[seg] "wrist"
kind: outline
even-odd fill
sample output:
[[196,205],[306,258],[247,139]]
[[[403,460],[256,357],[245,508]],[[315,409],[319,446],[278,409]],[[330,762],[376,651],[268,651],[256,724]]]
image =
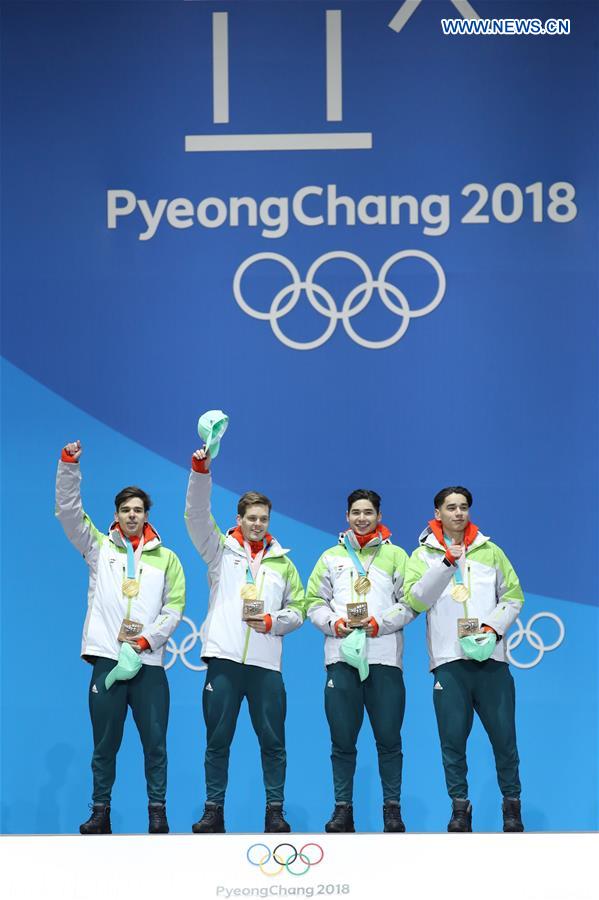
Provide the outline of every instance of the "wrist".
[[65,446],[62,450],[60,460],[65,463],[76,464],[78,461],[72,455],[68,453]]
[[209,470],[206,459],[199,459],[194,455],[192,455],[191,462],[191,466],[193,471],[204,474],[208,474]]
[[498,639],[499,635],[493,627],[483,624],[481,628],[481,632],[486,633],[493,633]]
[[339,631],[339,626],[341,625],[346,626],[346,621],[344,618],[340,618],[335,621],[333,628],[334,633],[336,637],[344,637]]

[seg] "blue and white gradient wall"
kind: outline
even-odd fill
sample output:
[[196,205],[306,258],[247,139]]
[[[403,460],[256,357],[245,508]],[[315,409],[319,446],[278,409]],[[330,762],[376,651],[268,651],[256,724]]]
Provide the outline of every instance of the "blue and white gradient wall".
[[[85,506],[98,526],[109,524],[113,494],[125,483],[141,482],[155,498],[154,524],[185,564],[189,589],[187,620],[176,633],[169,657],[171,691],[169,810],[172,829],[187,832],[203,804],[202,672],[196,635],[207,608],[206,570],[187,539],[182,517],[189,456],[198,443],[194,424],[203,409],[223,407],[232,419],[215,470],[215,515],[223,528],[232,522],[238,493],[256,487],[275,500],[274,532],[290,547],[303,578],[343,525],[345,497],[355,486],[371,486],[383,495],[385,521],[405,549],[412,550],[438,487],[465,482],[474,493],[473,518],[509,555],[526,589],[522,640],[513,649],[526,825],[539,830],[598,829],[599,718],[596,533],[597,479],[597,5],[577,2],[472,2],[480,16],[570,17],[571,34],[557,37],[442,37],[438,19],[461,15],[449,0],[421,3],[399,32],[388,27],[402,2],[3,3],[3,280],[2,832],[75,832],[90,796],[91,733],[86,709],[89,669],[78,659],[87,570],[53,518],[53,478],[61,445],[82,438]],[[320,635],[308,625],[285,641],[284,669],[289,699],[287,808],[294,830],[320,831],[332,805],[328,734],[323,709],[324,670]],[[421,621],[406,631],[405,817],[409,830],[443,830],[447,808]],[[230,830],[262,830],[263,798],[257,744],[244,711],[233,750],[226,820]],[[146,803],[138,735],[130,721],[119,758],[113,820],[117,832],[143,829]],[[476,830],[499,829],[499,797],[488,740],[476,725],[469,753]],[[363,726],[355,798],[358,830],[379,830],[381,801],[372,735]],[[271,149],[289,144],[320,149]]]

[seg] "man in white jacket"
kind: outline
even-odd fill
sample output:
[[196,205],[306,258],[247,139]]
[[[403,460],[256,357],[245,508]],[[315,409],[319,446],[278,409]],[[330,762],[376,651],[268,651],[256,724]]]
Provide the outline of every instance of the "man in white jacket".
[[[325,710],[331,733],[335,809],[324,830],[331,833],[354,832],[353,805],[353,785],[357,754],[356,744],[366,708],[375,736],[383,796],[383,819],[385,832],[405,832],[400,803],[403,756],[401,734],[405,705],[405,690],[402,670],[403,628],[415,618],[415,612],[403,602],[403,587],[407,556],[404,550],[390,541],[391,533],[381,522],[380,495],[371,490],[359,489],[348,496],[346,513],[349,529],[341,533],[337,544],[323,553],[310,576],[306,594],[307,614],[314,625],[325,634],[325,663],[326,667]],[[345,661],[342,652],[342,643],[351,633],[353,627],[364,629],[368,676],[363,680],[356,669]],[[367,615],[353,622],[352,615],[362,615],[367,606]]]
[[406,599],[416,612],[426,611],[430,668],[434,675],[433,696],[447,787],[452,803],[452,813],[448,828],[450,832],[472,832],[472,806],[468,798],[466,746],[476,710],[490,739],[495,758],[498,783],[503,796],[503,831],[523,832],[520,807],[519,759],[516,743],[514,682],[509,669],[503,637],[520,613],[524,598],[516,573],[504,553],[470,521],[471,493],[467,488],[456,486],[442,489],[434,498],[435,516],[420,536],[419,545],[410,558],[406,574]]
[[268,533],[271,503],[264,495],[253,492],[245,493],[239,500],[236,526],[223,535],[212,518],[210,503],[212,484],[209,452],[204,447],[193,454],[187,496],[185,517],[190,538],[207,566],[210,591],[207,618],[202,628],[203,640],[201,655],[208,665],[203,695],[203,711],[207,734],[205,761],[206,803],[203,817],[191,827],[194,833],[221,833],[225,832],[224,805],[228,774],[229,752],[241,704],[246,697],[252,724],[259,740],[266,797],[265,832],[290,832],[290,827],[283,815],[284,788],[286,765],[285,736],[286,695],[281,672],[282,636],[300,627],[303,621],[303,588],[296,569],[277,540]]
[[[115,778],[116,756],[120,746],[127,712],[130,706],[142,742],[149,803],[149,833],[165,833],[169,831],[165,805],[167,766],[166,740],[169,706],[169,689],[163,662],[166,642],[179,623],[185,606],[185,582],[182,568],[176,555],[161,544],[160,537],[148,521],[151,498],[138,487],[126,487],[115,497],[115,519],[107,535],[98,530],[83,510],[80,492],[81,475],[79,462],[82,452],[80,440],[65,445],[58,466],[56,485],[56,514],[68,538],[83,556],[89,568],[88,608],[83,631],[81,656],[93,666],[89,695],[89,706],[93,729],[94,749],[92,760],[93,786],[91,817],[79,827],[82,834],[111,834],[110,807],[111,793]],[[107,689],[105,676],[116,667],[123,643],[129,644],[140,657],[142,666],[131,680],[116,680]]]

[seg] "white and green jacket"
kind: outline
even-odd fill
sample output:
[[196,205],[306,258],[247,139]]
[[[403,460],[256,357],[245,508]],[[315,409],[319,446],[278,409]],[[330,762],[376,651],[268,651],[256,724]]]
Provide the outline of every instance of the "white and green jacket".
[[304,619],[303,607],[304,591],[298,572],[286,554],[290,552],[273,539],[262,559],[256,582],[259,598],[264,604],[264,612],[272,617],[272,629],[266,634],[257,633],[241,620],[243,603],[239,592],[246,583],[248,563],[245,551],[236,538],[221,532],[211,515],[210,499],[212,486],[211,475],[191,471],[188,486],[185,517],[188,532],[194,545],[208,567],[208,580],[210,591],[207,617],[202,627],[202,658],[220,658],[277,671],[281,670],[282,636],[300,627]]
[[[416,612],[427,612],[427,638],[431,669],[454,660],[467,658],[461,647],[457,632],[457,619],[463,617],[478,618],[480,626],[487,625],[493,628],[501,639],[521,612],[524,597],[517,575],[503,551],[479,530],[473,541],[466,549],[464,572],[464,583],[469,590],[470,595],[465,605],[452,599],[451,591],[454,586],[456,569],[453,565],[447,566],[443,561],[446,551],[429,526],[420,535],[419,546],[410,557],[406,573],[405,599]],[[505,641],[499,639],[491,658],[507,663]]]
[[[378,636],[366,640],[369,663],[389,665],[402,668],[403,644],[403,627],[413,620],[416,614],[403,600],[404,575],[408,557],[402,548],[391,543],[388,537],[376,536],[361,549],[351,529],[339,535],[339,543],[322,554],[309,579],[306,595],[306,609],[311,622],[325,634],[325,666],[344,660],[341,655],[341,639],[335,635],[335,624],[340,618],[347,619],[347,603],[362,599],[355,594],[354,585],[358,574],[343,542],[346,532],[368,575],[372,588],[366,596],[369,617],[374,617],[379,627]],[[368,569],[369,561],[376,552],[376,557]]]
[[166,643],[180,621],[185,607],[185,582],[183,570],[177,556],[162,545],[159,536],[143,545],[140,563],[140,590],[138,596],[129,601],[122,593],[122,584],[126,571],[127,554],[120,532],[115,528],[107,535],[98,530],[83,510],[80,493],[81,473],[79,463],[67,463],[60,461],[58,465],[56,484],[56,515],[70,541],[82,554],[89,568],[88,609],[82,636],[81,654],[84,658],[101,657],[117,660],[121,645],[117,639],[122,621],[126,616],[144,625],[142,635],[152,648],[141,653],[142,664],[162,666]]

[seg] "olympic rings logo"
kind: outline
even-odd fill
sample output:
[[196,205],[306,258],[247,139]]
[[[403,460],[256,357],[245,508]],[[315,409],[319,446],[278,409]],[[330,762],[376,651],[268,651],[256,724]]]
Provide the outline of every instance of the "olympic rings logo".
[[[516,625],[516,630],[511,633],[506,642],[506,651],[510,663],[521,669],[529,669],[537,665],[541,660],[546,652],[550,652],[558,648],[563,642],[565,635],[565,627],[561,619],[551,612],[544,611],[533,615],[525,628],[518,619]],[[546,645],[540,635],[533,628],[534,623],[542,618],[548,618],[556,623],[558,630],[558,637],[553,643]],[[522,642],[525,637],[536,652],[536,656],[528,663],[519,662],[513,658],[512,653]]]
[[[368,265],[356,254],[346,251],[334,251],[323,254],[313,262],[303,281],[294,263],[281,254],[269,252],[256,253],[249,257],[238,267],[233,280],[233,294],[240,308],[253,318],[268,321],[275,336],[287,347],[297,350],[313,350],[323,345],[333,334],[340,320],[347,334],[357,345],[374,350],[384,349],[397,343],[404,335],[411,320],[430,314],[442,301],[446,288],[446,279],[444,271],[439,262],[431,255],[424,251],[413,249],[396,252],[385,261],[375,280]],[[269,310],[265,313],[255,309],[246,302],[241,289],[242,277],[253,264],[265,260],[279,262],[291,275],[291,283],[280,289],[273,299]],[[431,266],[437,277],[438,283],[435,295],[424,307],[412,310],[404,293],[395,285],[386,279],[391,269],[399,261],[408,258],[421,259]],[[279,321],[294,309],[303,290],[305,291],[312,308],[329,320],[324,332],[315,340],[300,342],[292,339],[283,333]],[[401,318],[401,324],[390,337],[382,340],[369,340],[358,334],[351,321],[369,305],[375,288],[387,310]],[[315,283],[314,278],[320,267],[334,259],[349,260],[357,266],[364,278],[346,295],[340,312],[331,293],[321,285]]]
[[324,852],[321,846],[312,842],[304,844],[299,851],[290,843],[284,842],[277,845],[272,852],[264,843],[256,843],[250,846],[246,853],[246,858],[251,865],[258,867],[263,874],[268,877],[276,877],[285,869],[291,876],[303,876],[314,866],[318,865],[324,859]]
[[172,637],[169,637],[166,647],[166,652],[171,654],[171,657],[165,665],[165,671],[173,666],[179,657],[186,668],[195,671],[204,671],[208,667],[200,661],[200,665],[196,665],[188,660],[186,654],[195,648],[197,641],[203,642],[202,628],[198,631],[194,623],[190,618],[183,616],[181,621],[190,627],[190,632],[181,642],[178,648]]

